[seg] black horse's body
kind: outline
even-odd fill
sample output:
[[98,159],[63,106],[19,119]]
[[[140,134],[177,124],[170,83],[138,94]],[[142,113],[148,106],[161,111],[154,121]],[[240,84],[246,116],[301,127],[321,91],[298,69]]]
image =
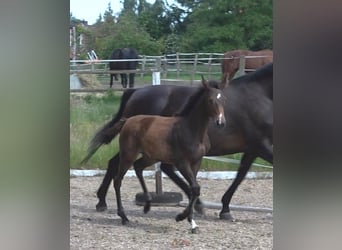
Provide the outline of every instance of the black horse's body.
[[[223,89],[223,93],[227,100],[225,107],[225,115],[227,123],[224,129],[218,129],[211,124],[208,128],[208,134],[210,142],[210,149],[206,155],[213,156],[230,154],[242,152],[243,154],[237,176],[222,198],[223,207],[220,213],[220,219],[231,219],[229,204],[234,193],[239,185],[245,177],[253,162],[258,156],[273,164],[273,138],[272,134],[273,126],[273,64],[269,64],[254,72],[235,79],[230,82],[228,86]],[[86,160],[88,160],[91,156],[101,145],[110,143],[111,141],[120,131],[116,124],[123,118],[129,117],[140,114],[144,114],[170,116],[175,114],[181,110],[184,104],[191,95],[195,92],[197,88],[189,87],[160,85],[162,86],[150,86],[138,89],[130,89],[124,92],[119,110],[115,117],[109,122],[96,134],[92,140]],[[105,197],[111,181],[116,174],[117,169],[113,167],[117,165],[119,161],[119,153],[109,161],[108,169],[101,185],[97,193],[99,200],[96,208],[100,211],[106,209]],[[167,164],[162,163],[161,168],[175,183],[181,187],[188,196],[191,194],[188,186]]]
[[[138,55],[135,49],[131,48],[121,48],[123,49],[118,49],[114,50],[110,56],[110,59],[116,59],[114,60],[123,59],[138,59]],[[113,62],[110,62],[109,65],[110,70],[136,70],[137,68],[138,62],[136,61],[117,61]],[[129,87],[132,88],[134,87],[134,81],[135,73],[122,73],[120,74],[121,78],[121,83],[123,87],[123,88],[127,88],[127,75],[129,75]],[[113,77],[115,77],[115,80],[119,80],[117,78],[117,74],[110,74],[110,87],[112,87],[113,83]]]

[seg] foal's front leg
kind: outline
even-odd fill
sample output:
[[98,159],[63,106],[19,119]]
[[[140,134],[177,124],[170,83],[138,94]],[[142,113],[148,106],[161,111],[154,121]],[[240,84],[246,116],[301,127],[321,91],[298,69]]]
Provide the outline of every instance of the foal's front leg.
[[[176,216],[176,221],[180,221],[185,219],[186,218],[187,218],[191,225],[191,232],[193,233],[197,233],[198,231],[198,226],[194,220],[193,217],[193,212],[195,203],[198,198],[200,194],[200,187],[196,180],[197,170],[198,172],[197,167],[192,168],[191,169],[189,165],[184,165],[177,168],[189,183],[191,188],[191,197],[188,205],[184,211]],[[199,164],[195,164],[196,166],[200,164],[199,162]]]

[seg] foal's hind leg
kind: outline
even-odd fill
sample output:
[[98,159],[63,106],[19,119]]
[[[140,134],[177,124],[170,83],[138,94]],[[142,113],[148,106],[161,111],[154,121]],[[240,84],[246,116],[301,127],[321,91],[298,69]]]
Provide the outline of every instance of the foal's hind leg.
[[155,163],[155,161],[153,161],[143,156],[143,157],[139,159],[134,162],[134,166],[135,172],[139,180],[143,190],[145,197],[146,202],[145,203],[144,209],[144,213],[146,213],[150,211],[151,204],[152,198],[151,194],[148,192],[147,187],[144,180],[143,175],[143,171],[146,167],[151,165]]
[[222,209],[219,215],[221,220],[222,219],[233,221],[233,217],[231,216],[230,211],[229,205],[233,195],[242,181],[246,175],[251,166],[251,165],[256,158],[256,154],[244,153],[241,160],[237,175],[233,182],[229,188],[225,193],[222,198]]
[[119,158],[120,160],[119,154],[116,154],[108,163],[108,167],[104,178],[97,192],[97,196],[99,200],[99,201],[96,206],[96,210],[99,212],[105,211],[107,208],[106,199],[106,195],[110,185],[112,179],[116,176],[118,168],[119,162]]
[[121,199],[121,186],[122,180],[127,171],[133,163],[134,160],[126,159],[120,155],[120,160],[119,171],[117,175],[115,176],[114,181],[114,186],[116,194],[117,204],[117,214],[121,217],[123,225],[130,221],[129,220],[125,214]]

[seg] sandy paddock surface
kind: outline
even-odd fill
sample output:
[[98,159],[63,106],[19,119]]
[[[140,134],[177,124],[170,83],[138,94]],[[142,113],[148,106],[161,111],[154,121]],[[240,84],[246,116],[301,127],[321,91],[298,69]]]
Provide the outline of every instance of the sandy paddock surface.
[[[272,214],[261,212],[253,212],[231,211],[235,221],[231,222],[220,220],[218,216],[220,210],[214,209],[206,209],[204,216],[195,215],[196,222],[199,226],[199,234],[191,234],[190,225],[186,220],[176,223],[175,218],[184,208],[179,206],[175,207],[160,207],[152,206],[150,213],[143,214],[143,207],[135,205],[135,194],[141,192],[140,185],[136,177],[125,177],[122,184],[122,199],[126,214],[130,221],[129,225],[121,226],[121,219],[116,213],[116,201],[112,184],[107,196],[108,211],[96,213],[95,206],[97,202],[96,192],[103,177],[72,177],[70,181],[70,249],[244,249],[248,250],[259,249],[273,249],[273,219]],[[242,183],[233,197],[232,204],[259,207],[272,207],[273,201],[273,179],[246,179]],[[218,180],[198,179],[201,186],[201,198],[207,201],[220,202],[222,196],[233,180]],[[163,192],[180,192],[179,188],[167,178],[163,178]],[[146,181],[150,191],[155,191],[155,183],[154,178],[148,177]],[[183,200],[187,201],[186,197],[183,193]]]

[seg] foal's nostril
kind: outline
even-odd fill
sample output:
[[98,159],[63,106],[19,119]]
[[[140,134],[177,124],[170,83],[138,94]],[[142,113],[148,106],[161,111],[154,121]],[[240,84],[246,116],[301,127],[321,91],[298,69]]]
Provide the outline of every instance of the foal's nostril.
[[217,127],[222,128],[225,126],[225,122],[222,122],[218,120],[216,122]]

